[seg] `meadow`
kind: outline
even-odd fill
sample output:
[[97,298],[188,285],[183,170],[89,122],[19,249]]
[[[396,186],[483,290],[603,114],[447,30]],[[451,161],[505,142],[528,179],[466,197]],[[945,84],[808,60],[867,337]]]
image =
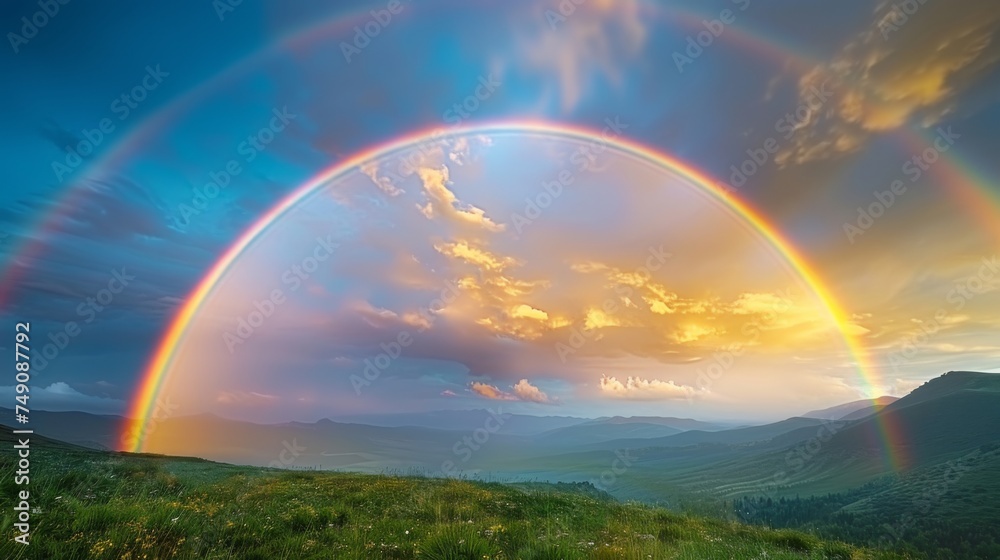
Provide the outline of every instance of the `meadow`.
[[[733,522],[678,514],[655,507],[618,502],[587,484],[509,484],[404,476],[280,470],[235,466],[195,459],[93,451],[42,438],[33,439],[31,489],[34,507],[30,546],[14,543],[12,507],[3,507],[1,557],[7,559],[105,559],[109,560],[194,559],[376,559],[479,560],[674,559],[879,559],[906,558],[893,553],[860,548],[789,529],[775,530]],[[5,454],[1,467],[0,491],[5,503],[15,492],[12,460]]]

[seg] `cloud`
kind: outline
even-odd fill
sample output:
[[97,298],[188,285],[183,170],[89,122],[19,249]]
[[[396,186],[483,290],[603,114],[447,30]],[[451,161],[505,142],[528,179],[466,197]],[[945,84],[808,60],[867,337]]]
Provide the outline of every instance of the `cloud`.
[[514,393],[520,400],[539,403],[548,404],[553,402],[548,395],[535,386],[529,383],[527,379],[520,379],[513,387]]
[[901,397],[905,396],[917,388],[925,383],[925,381],[919,380],[911,380],[896,378],[891,385],[885,388],[885,394],[895,396]]
[[673,336],[674,340],[679,343],[683,343],[694,342],[711,335],[717,334],[719,332],[716,328],[702,326],[696,324],[680,325]]
[[792,308],[793,304],[790,299],[779,294],[769,293],[743,293],[734,301],[731,307],[732,313],[739,315],[773,313],[780,311],[786,311]]
[[[46,387],[32,387],[30,395],[33,408],[51,411],[82,411],[94,413],[113,414],[123,414],[126,408],[125,402],[121,400],[89,395],[79,392],[68,384],[60,381],[52,383]],[[16,391],[14,386],[2,386],[0,390],[0,395],[7,402],[14,402]]]
[[595,329],[618,326],[621,326],[621,321],[616,317],[596,308],[591,308],[587,310],[584,326],[588,329]]
[[646,379],[636,376],[628,376],[623,384],[617,377],[603,375],[600,381],[600,389],[603,394],[610,397],[631,400],[675,400],[688,399],[696,395],[699,391],[693,387],[676,384],[672,381],[663,381],[655,379]]
[[438,244],[434,246],[435,250],[444,255],[476,265],[483,269],[490,271],[500,271],[509,266],[517,262],[509,257],[500,257],[486,250],[471,245],[465,241],[459,241],[455,243],[448,243]]
[[562,111],[570,111],[580,102],[594,77],[600,76],[616,83],[621,81],[623,64],[637,55],[645,43],[648,35],[646,24],[640,14],[639,0],[593,0],[585,2],[540,3],[531,17],[538,25],[525,27],[521,21],[518,27],[525,30],[517,41],[522,53],[517,60],[545,76],[550,94],[557,97]]
[[518,401],[531,402],[545,404],[553,404],[557,402],[536,386],[532,385],[526,378],[522,378],[517,383],[512,386],[512,392],[505,391],[494,385],[480,382],[474,382],[470,384],[470,389],[476,394],[485,398],[493,400]]
[[[946,2],[923,2],[914,13],[905,16],[893,1],[884,0],[876,6],[871,26],[852,40],[828,63],[815,67],[800,78],[798,89],[803,106],[816,108],[791,136],[791,144],[775,157],[779,164],[794,164],[833,158],[860,149],[871,135],[895,130],[913,123],[929,127],[956,111],[960,98],[976,83],[995,70],[1000,59],[1000,49],[995,48],[997,30],[1000,25],[1000,12],[993,1],[965,2],[960,10]],[[817,91],[829,91],[829,100],[818,102]]]
[[513,318],[527,318],[542,321],[548,321],[549,317],[548,313],[542,310],[538,309],[526,304],[520,304],[511,310],[510,316]]
[[456,397],[458,396],[454,391],[450,390],[445,390],[440,393],[441,396],[448,397]]
[[472,382],[469,388],[475,393],[485,398],[493,400],[519,400],[516,396],[503,391],[495,386],[479,382]]
[[417,206],[427,219],[443,218],[453,222],[477,226],[488,231],[495,232],[504,231],[505,226],[494,222],[485,215],[485,211],[477,207],[460,203],[454,193],[447,186],[449,178],[449,169],[445,164],[438,168],[422,167],[417,172],[429,201],[422,206]]
[[371,160],[362,164],[359,168],[362,173],[369,177],[378,188],[388,195],[394,197],[404,194],[404,190],[396,186],[391,178],[379,174],[379,164],[378,160]]
[[962,345],[946,342],[942,342],[929,345],[930,348],[945,353],[956,353],[991,352],[1000,350],[1000,347],[992,345]]

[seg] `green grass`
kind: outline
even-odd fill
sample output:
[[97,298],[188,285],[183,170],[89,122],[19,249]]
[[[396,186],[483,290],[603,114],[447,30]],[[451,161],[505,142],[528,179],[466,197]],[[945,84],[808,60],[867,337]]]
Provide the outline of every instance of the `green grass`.
[[[412,559],[445,560],[487,559],[550,560],[603,559],[824,559],[900,558],[887,553],[865,550],[789,530],[776,531],[728,522],[679,515],[648,506],[625,504],[595,494],[588,485],[512,485],[426,478],[299,471],[290,472],[219,464],[200,460],[95,452],[43,442],[32,448],[32,506],[41,510],[32,515],[31,545],[15,544],[10,505],[4,505],[0,520],[0,557],[7,559],[92,559],[125,560],[172,558],[236,559]],[[0,465],[0,491],[5,504],[17,489],[9,475],[15,470],[8,453]]]

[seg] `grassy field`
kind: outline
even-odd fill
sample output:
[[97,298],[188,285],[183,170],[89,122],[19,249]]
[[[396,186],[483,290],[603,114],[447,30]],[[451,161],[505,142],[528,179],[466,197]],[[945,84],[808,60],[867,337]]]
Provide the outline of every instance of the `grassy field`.
[[[0,557],[7,559],[121,559],[194,558],[217,559],[430,559],[742,559],[901,558],[884,552],[865,550],[794,531],[768,529],[673,514],[665,510],[613,501],[585,485],[511,485],[425,478],[298,471],[293,472],[226,465],[194,459],[127,455],[91,451],[33,438],[31,459],[32,529],[30,546],[15,544],[11,500],[16,491],[11,475],[15,469],[10,454],[5,454],[0,470],[3,511]],[[10,435],[4,435],[2,445],[10,445]]]

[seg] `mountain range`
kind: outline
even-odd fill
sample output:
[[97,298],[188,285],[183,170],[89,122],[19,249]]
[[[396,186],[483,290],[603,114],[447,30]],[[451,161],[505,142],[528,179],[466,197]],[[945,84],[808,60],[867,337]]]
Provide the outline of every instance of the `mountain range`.
[[[765,425],[732,427],[690,419],[651,417],[608,417],[589,419],[564,416],[528,416],[487,409],[325,419],[312,423],[255,424],[207,414],[163,419],[155,426],[156,453],[195,456],[231,463],[264,466],[273,464],[283,449],[294,443],[297,450],[293,467],[356,470],[413,469],[430,474],[490,475],[515,479],[586,481],[599,478],[623,451],[632,457],[626,473],[618,477],[611,493],[630,498],[659,500],[706,493],[724,499],[763,492],[773,495],[806,495],[854,488],[881,476],[941,464],[1000,438],[1000,374],[952,371],[928,382],[900,400],[890,397],[852,402]],[[33,412],[35,432],[74,444],[95,448],[116,448],[122,417],[72,412]]]

